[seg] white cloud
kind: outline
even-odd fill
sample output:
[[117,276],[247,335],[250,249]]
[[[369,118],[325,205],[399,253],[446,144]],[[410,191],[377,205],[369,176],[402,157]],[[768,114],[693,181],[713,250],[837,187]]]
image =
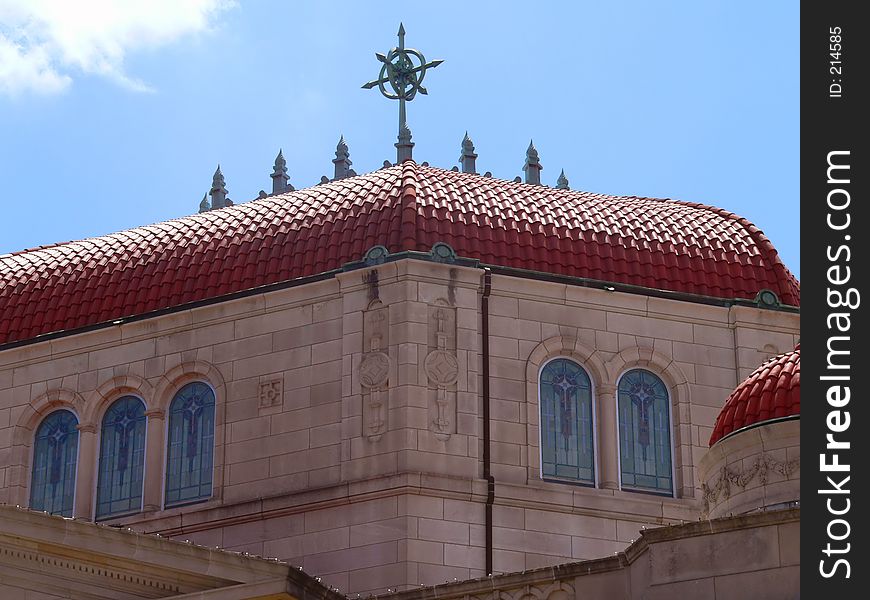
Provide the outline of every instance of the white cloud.
[[149,91],[149,85],[125,73],[124,60],[129,52],[163,46],[186,36],[209,30],[216,16],[234,3],[230,0],[0,0],[0,95],[16,95],[22,93],[57,93],[67,88],[77,74],[91,74],[106,77],[131,90]]

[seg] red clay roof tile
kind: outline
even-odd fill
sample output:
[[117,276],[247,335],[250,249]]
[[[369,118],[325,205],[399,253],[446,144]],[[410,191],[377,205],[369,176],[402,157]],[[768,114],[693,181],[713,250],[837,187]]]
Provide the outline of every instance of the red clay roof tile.
[[0,344],[30,339],[39,335],[91,325],[329,271],[361,258],[369,248],[380,243],[392,253],[410,250],[428,252],[436,241],[447,242],[459,256],[479,259],[482,263],[730,299],[753,299],[762,288],[772,289],[784,304],[799,306],[799,284],[784,266],[770,242],[753,224],[724,210],[699,204],[637,197],[618,197],[536,186],[418,165],[410,161],[379,171],[226,208],[91,239],[48,246],[0,256]]
[[773,419],[791,416],[800,415],[800,344],[794,350],[772,358],[765,362],[735,389],[726,401],[718,416],[709,442],[710,446],[731,433],[745,427]]

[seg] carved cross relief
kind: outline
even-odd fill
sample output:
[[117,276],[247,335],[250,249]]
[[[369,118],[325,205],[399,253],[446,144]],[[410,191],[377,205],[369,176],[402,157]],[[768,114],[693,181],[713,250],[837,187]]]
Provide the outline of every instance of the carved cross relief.
[[378,441],[386,429],[387,402],[391,361],[386,351],[388,347],[388,309],[377,301],[364,313],[363,354],[359,367],[359,380],[362,388],[363,402],[363,436],[373,442]]
[[446,440],[455,429],[456,411],[456,385],[459,373],[459,365],[455,350],[456,346],[456,312],[452,307],[435,305],[429,308],[430,349],[434,343],[434,348],[429,352],[424,361],[424,367],[429,383],[430,396],[434,396],[434,401],[430,406],[430,426],[439,439]]

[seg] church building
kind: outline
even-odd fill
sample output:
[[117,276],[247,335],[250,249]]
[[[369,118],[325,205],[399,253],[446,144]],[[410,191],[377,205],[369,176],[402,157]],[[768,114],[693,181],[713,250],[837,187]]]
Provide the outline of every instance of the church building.
[[103,236],[0,255],[0,504],[0,596],[36,598],[350,598],[372,594],[416,598],[572,600],[576,598],[792,598],[798,589],[800,287],[759,227],[726,210],[691,202],[605,195],[572,190],[563,174],[552,188],[542,183],[538,150],[528,147],[523,181],[478,174],[472,141],[463,139],[460,166],[449,170],[416,162],[400,130],[397,162],[361,176],[353,172],[345,140],[337,146],[333,178],[299,191],[290,185],[283,155],[274,162],[272,193],[233,205],[219,169],[198,214]]

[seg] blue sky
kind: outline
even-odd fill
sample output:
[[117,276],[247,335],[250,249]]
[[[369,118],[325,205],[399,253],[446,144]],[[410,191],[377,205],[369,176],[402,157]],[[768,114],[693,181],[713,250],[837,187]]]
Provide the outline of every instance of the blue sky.
[[0,0],[0,176],[3,211],[0,220],[0,253],[107,233],[194,213],[220,162],[233,201],[253,200],[260,189],[270,190],[269,174],[278,147],[283,148],[293,185],[306,188],[332,172],[335,143],[344,134],[356,172],[368,172],[395,158],[397,104],[359,86],[379,72],[374,54],[395,46],[398,21],[404,21],[407,45],[446,62],[425,76],[429,96],[420,96],[407,107],[416,160],[447,168],[456,164],[466,129],[476,144],[479,170],[507,180],[521,174],[526,146],[532,137],[541,157],[543,181],[552,186],[563,167],[573,188],[605,193],[667,197],[716,205],[750,219],[774,242],[787,266],[799,277],[799,10],[796,2],[464,2],[384,4],[336,1],[328,3],[153,0],[134,10],[128,2],[84,0],[62,13],[48,0]]

